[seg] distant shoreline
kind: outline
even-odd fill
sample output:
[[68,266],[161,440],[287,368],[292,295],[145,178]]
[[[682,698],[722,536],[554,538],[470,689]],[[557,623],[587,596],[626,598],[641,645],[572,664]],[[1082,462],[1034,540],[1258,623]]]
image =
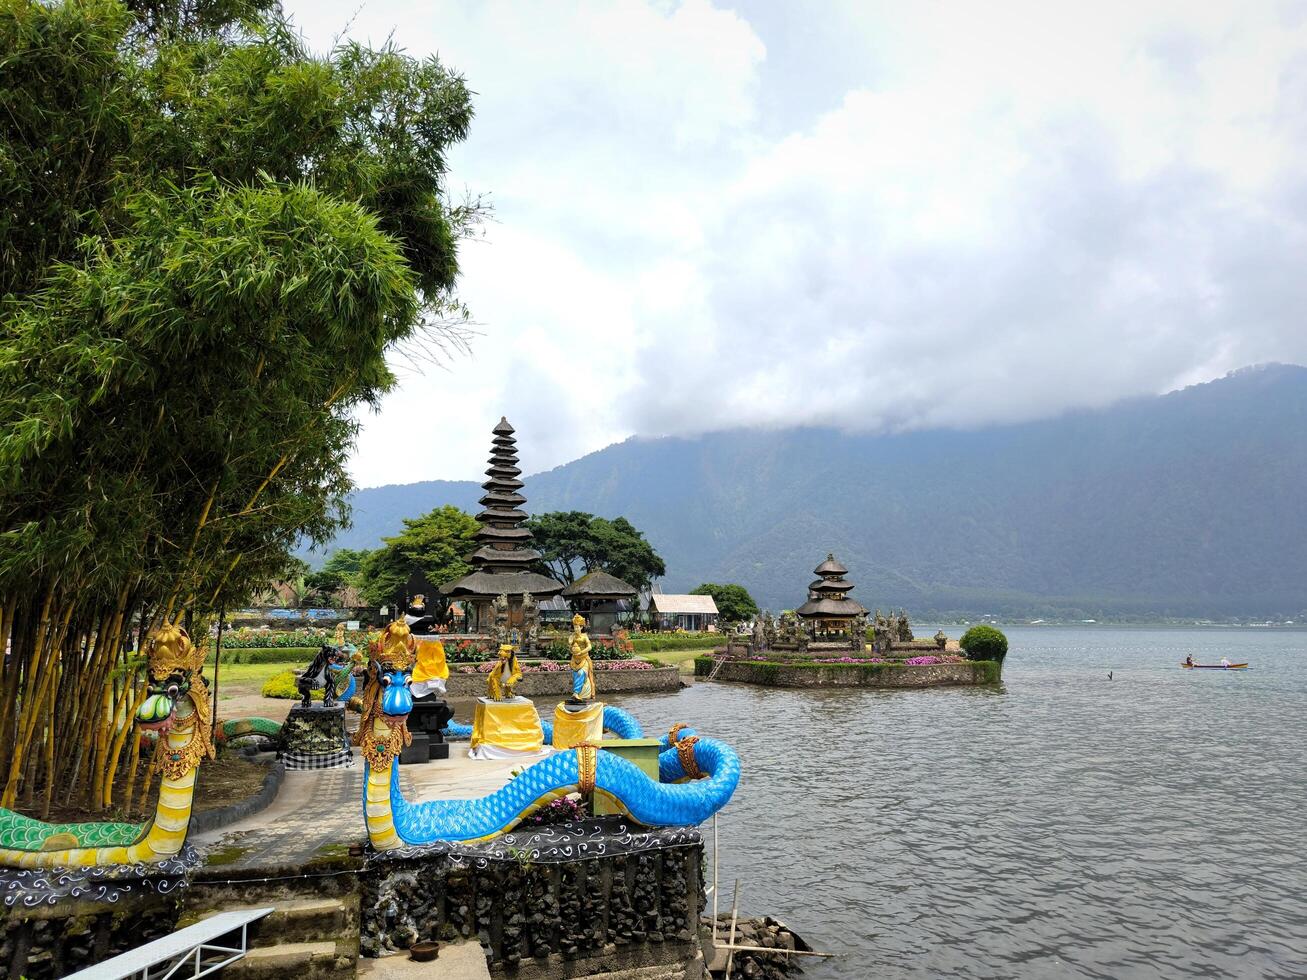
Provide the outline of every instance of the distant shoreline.
[[1182,630],[1248,630],[1293,632],[1298,631],[1307,631],[1307,622],[1278,623],[1195,623],[1150,621],[1128,622],[1102,622],[1052,621],[1036,622],[995,619],[970,621],[945,621],[929,620],[929,626],[919,627],[923,632],[929,628],[960,629],[979,624],[993,625],[1002,629],[1011,628],[1106,629],[1159,629]]

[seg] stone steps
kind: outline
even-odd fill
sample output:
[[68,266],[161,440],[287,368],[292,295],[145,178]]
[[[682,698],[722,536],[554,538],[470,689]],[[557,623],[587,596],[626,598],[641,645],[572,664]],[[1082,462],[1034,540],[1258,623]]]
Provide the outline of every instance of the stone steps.
[[[258,948],[283,944],[327,941],[334,942],[342,937],[350,927],[350,911],[342,900],[331,898],[291,900],[276,899],[274,911],[249,927],[250,946]],[[179,928],[192,924],[219,912],[255,907],[241,903],[226,903],[219,906],[185,915],[179,922]]]
[[[351,927],[351,910],[344,900],[329,897],[296,899],[277,898],[273,912],[249,927],[248,936],[249,949],[244,958],[223,969],[223,976],[252,980],[293,977],[309,980],[333,980],[356,977],[358,967],[358,939],[356,930]],[[219,912],[256,907],[238,903],[228,903],[217,908],[189,913],[179,923],[180,928]]]
[[348,950],[341,951],[337,943],[329,941],[280,943],[251,949],[244,958],[224,968],[222,976],[246,980],[273,980],[277,978],[294,977],[300,980],[334,980],[341,977],[355,977],[357,972],[357,956],[351,957]]

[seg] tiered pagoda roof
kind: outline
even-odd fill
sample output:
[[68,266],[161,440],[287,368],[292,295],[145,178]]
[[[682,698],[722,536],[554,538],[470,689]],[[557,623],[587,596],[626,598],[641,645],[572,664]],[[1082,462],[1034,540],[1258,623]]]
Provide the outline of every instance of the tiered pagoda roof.
[[448,596],[496,596],[502,593],[511,596],[529,593],[535,596],[549,596],[558,593],[564,586],[551,578],[526,569],[540,558],[540,553],[532,548],[532,533],[521,525],[528,515],[520,508],[527,500],[520,492],[525,483],[521,480],[513,428],[504,417],[493,430],[492,449],[483,489],[485,493],[479,500],[484,509],[475,517],[481,526],[476,536],[477,549],[469,558],[474,570],[462,579],[441,587],[441,593]]
[[809,585],[809,599],[795,611],[799,617],[807,619],[834,618],[849,618],[866,613],[867,609],[855,600],[850,599],[847,595],[855,586],[845,578],[849,570],[834,558],[833,554],[828,554],[827,558],[813,570],[820,577]]

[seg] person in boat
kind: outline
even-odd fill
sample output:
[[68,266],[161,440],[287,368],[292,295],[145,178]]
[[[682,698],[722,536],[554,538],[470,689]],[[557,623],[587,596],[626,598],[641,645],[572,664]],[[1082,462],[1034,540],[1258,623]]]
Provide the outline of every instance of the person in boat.
[[1191,654],[1186,656],[1185,665],[1189,667],[1194,667],[1194,661]]
[[1228,657],[1222,657],[1221,662],[1221,666],[1227,668],[1231,666],[1231,663]]

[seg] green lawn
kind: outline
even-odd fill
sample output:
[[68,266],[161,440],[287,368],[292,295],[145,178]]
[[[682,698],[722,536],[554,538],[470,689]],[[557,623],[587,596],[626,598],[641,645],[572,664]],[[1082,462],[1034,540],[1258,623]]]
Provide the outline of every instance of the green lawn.
[[[308,659],[301,664],[281,663],[251,664],[222,664],[218,678],[220,695],[233,695],[240,692],[258,692],[267,679],[288,669],[308,666]],[[212,680],[212,664],[207,670],[208,677]]]
[[681,673],[693,674],[695,657],[703,655],[703,651],[685,650],[675,650],[637,654],[643,659],[654,661],[667,665],[676,666]]

